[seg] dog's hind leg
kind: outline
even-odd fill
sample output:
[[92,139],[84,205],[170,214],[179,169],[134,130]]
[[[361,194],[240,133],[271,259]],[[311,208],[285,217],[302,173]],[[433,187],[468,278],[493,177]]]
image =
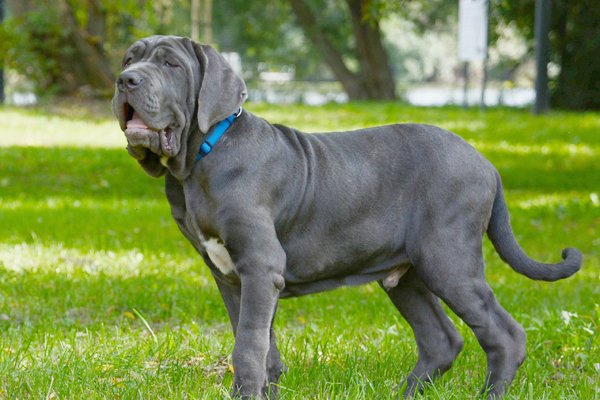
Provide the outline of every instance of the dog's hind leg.
[[411,267],[408,271],[399,281],[397,285],[385,291],[391,300],[410,325],[414,333],[418,348],[418,361],[406,380],[405,397],[410,397],[416,392],[421,390],[424,383],[429,382],[449,369],[462,348],[462,338],[444,311],[438,299],[422,282]]
[[485,280],[483,259],[481,248],[481,239],[477,240],[467,237],[471,234],[465,229],[452,229],[443,234],[441,230],[426,238],[422,243],[432,243],[436,245],[421,248],[421,253],[413,257],[416,272],[428,288],[445,302],[473,331],[480,345],[486,353],[488,370],[483,391],[488,393],[489,399],[501,396],[514,377],[518,368],[525,358],[525,331],[498,303],[491,289]]

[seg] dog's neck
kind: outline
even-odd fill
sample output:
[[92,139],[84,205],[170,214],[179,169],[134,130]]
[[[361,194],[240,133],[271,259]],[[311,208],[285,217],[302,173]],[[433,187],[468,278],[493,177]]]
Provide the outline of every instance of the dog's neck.
[[222,136],[242,113],[242,108],[225,120],[221,121],[210,128],[207,133],[202,133],[196,120],[193,121],[190,126],[185,149],[182,146],[182,151],[176,156],[170,159],[160,160],[162,164],[166,167],[169,173],[179,181],[183,181],[188,178],[202,157],[208,155],[214,146],[218,146],[218,141]]
[[232,114],[228,117],[222,120],[215,125],[205,137],[205,139],[200,146],[198,150],[198,154],[196,156],[196,161],[200,161],[202,158],[210,153],[219,140],[227,131],[237,118],[241,115],[243,109],[241,106],[238,111]]

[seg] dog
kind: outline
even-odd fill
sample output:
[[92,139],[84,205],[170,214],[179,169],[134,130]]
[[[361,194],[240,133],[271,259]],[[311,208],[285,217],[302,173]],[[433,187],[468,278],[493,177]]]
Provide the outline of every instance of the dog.
[[283,370],[272,326],[278,299],[377,281],[413,330],[418,348],[418,361],[406,380],[406,398],[421,390],[424,384],[448,370],[462,348],[462,338],[441,307],[440,298],[472,329],[489,360],[484,390],[491,399],[502,395],[526,356],[524,329],[499,305],[484,277],[482,238],[486,232],[500,257],[515,270],[535,280],[553,281],[569,277],[581,268],[582,254],[574,247],[563,250],[561,263],[543,264],[528,258],[514,238],[499,173],[479,152],[453,133],[425,124],[401,124],[326,134],[305,134],[281,125],[273,125],[241,108],[248,95],[245,83],[212,47],[174,36],[153,36],[137,41],[126,51],[111,106],[128,141],[127,150],[151,177],[165,176],[166,195],[178,227],[210,268],[227,309],[235,337],[232,359],[234,370],[232,395],[244,398],[276,397],[277,382]]

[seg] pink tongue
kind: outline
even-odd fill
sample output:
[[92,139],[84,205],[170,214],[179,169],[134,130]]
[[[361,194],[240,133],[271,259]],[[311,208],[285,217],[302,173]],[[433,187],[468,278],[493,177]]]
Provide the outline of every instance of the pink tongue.
[[135,111],[134,113],[131,120],[127,121],[127,128],[134,128],[149,129],[148,127]]

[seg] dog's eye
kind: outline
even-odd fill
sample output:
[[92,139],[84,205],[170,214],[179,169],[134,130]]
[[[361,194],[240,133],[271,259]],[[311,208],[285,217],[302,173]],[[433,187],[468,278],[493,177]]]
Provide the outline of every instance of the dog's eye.
[[130,66],[132,62],[132,58],[130,56],[123,64],[123,66],[124,68]]
[[178,67],[178,65],[170,62],[167,60],[165,60],[163,65],[167,67],[174,68]]

